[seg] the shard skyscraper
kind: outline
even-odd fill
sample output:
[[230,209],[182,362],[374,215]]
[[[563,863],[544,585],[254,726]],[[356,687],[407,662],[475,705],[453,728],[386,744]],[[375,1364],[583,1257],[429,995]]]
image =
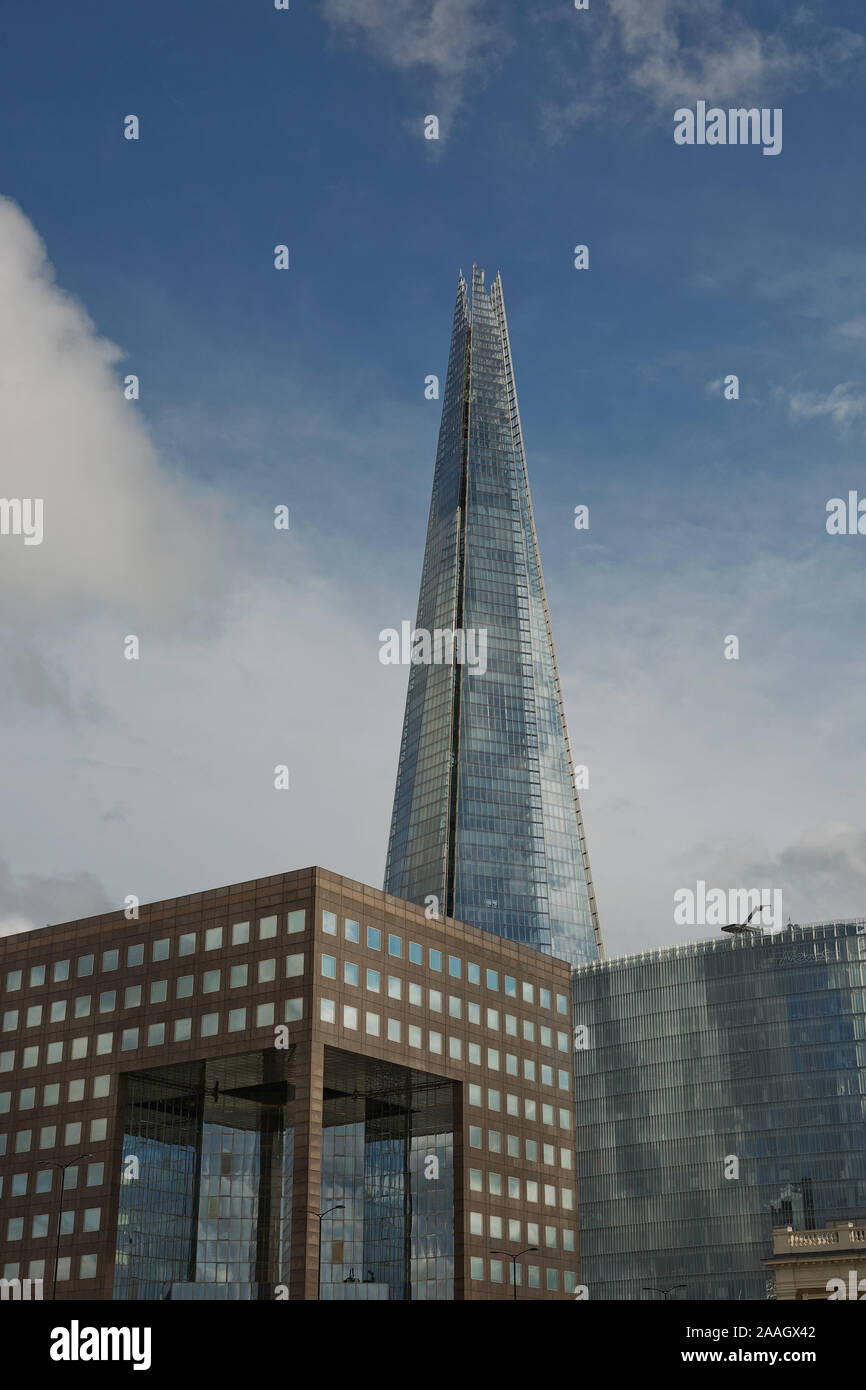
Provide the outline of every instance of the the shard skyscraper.
[[416,627],[433,634],[436,629],[475,634],[477,654],[486,632],[486,669],[455,661],[411,664],[384,887],[386,891],[423,905],[434,897],[440,913],[581,964],[598,959],[603,949],[535,533],[500,277],[486,290],[483,271],[475,268],[470,295],[460,274],[443,404]]

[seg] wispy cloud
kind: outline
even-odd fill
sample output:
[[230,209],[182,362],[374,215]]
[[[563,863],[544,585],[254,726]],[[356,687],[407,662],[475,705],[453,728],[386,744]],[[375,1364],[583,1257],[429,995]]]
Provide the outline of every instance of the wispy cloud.
[[[592,25],[572,24],[570,38],[578,55],[577,67],[564,80],[573,89],[565,100],[542,102],[542,126],[554,141],[568,129],[599,117],[625,120],[637,100],[662,113],[703,98],[715,103],[776,104],[783,93],[815,82],[823,86],[834,85],[861,71],[866,60],[866,40],[852,30],[827,26],[803,7],[774,29],[758,27],[726,0],[610,0],[604,10],[593,11]],[[564,18],[558,25],[564,36]]]
[[839,383],[825,395],[808,391],[790,392],[787,397],[790,418],[794,420],[828,418],[836,428],[843,432],[850,429],[854,423],[866,414],[866,392],[854,382]]
[[508,47],[508,39],[496,9],[486,0],[324,0],[322,14],[334,33],[362,43],[375,57],[405,73],[426,69],[432,74],[439,118],[448,121],[461,104],[468,79],[483,81],[485,66]]

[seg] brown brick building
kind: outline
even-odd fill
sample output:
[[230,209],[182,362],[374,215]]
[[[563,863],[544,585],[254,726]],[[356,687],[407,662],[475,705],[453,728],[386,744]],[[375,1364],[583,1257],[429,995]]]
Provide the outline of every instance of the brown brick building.
[[517,1256],[519,1298],[572,1299],[578,1275],[570,966],[453,920],[428,920],[421,908],[316,867],[144,906],[132,921],[119,912],[0,939],[0,1276],[44,1279],[45,1297],[52,1296],[58,1226],[57,1298],[284,1298],[323,1299],[493,1299],[513,1297],[511,1256]]

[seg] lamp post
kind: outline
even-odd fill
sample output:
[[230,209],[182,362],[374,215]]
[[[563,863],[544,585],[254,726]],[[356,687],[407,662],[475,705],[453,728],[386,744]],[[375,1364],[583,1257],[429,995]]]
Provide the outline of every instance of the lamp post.
[[513,1298],[516,1302],[518,1297],[517,1288],[518,1288],[516,1276],[517,1268],[517,1261],[523,1254],[537,1251],[539,1247],[527,1247],[514,1254],[496,1250],[489,1252],[493,1255],[499,1255],[509,1259],[512,1264],[512,1276]]
[[60,1239],[62,1219],[62,1208],[65,1172],[69,1168],[74,1166],[84,1158],[91,1156],[92,1150],[75,1156],[65,1163],[50,1161],[44,1165],[60,1170],[64,1176],[59,1185],[59,1190],[54,1268],[52,1286],[52,1301],[56,1299],[56,1288],[58,1276]]
[[317,1272],[317,1300],[320,1300],[321,1282],[321,1262],[322,1240],[322,1223],[325,1217],[337,1210],[345,1210],[344,1204],[338,1204],[322,1212],[311,1209],[306,1209],[308,1214],[314,1215],[318,1220]]
[[662,1288],[658,1288],[651,1286],[644,1286],[643,1291],[653,1292],[662,1294],[666,1301],[671,1293],[686,1288],[686,1284],[676,1284],[678,1285],[669,1286]]

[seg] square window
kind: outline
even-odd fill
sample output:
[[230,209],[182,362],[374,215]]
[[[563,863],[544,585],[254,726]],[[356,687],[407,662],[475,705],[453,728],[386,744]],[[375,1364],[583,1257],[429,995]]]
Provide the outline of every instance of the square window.
[[467,962],[467,981],[472,984],[480,985],[480,967],[475,963]]
[[200,1035],[203,1037],[213,1036],[218,1033],[219,1021],[219,1012],[214,1012],[202,1016],[200,1026]]
[[296,997],[285,1001],[284,1008],[284,1021],[289,1022],[298,1021],[302,1019],[303,1015],[303,997]]
[[559,1014],[567,1014],[567,1003],[566,996],[562,994],[556,994],[556,1009]]
[[32,1130],[27,1130],[17,1131],[15,1143],[15,1153],[29,1152],[31,1147],[32,1135]]
[[68,1086],[67,1098],[71,1102],[78,1102],[84,1099],[85,1091],[85,1080],[82,1078],[69,1081]]
[[246,1008],[241,1007],[229,1011],[228,1022],[228,1031],[242,1031],[246,1025]]
[[389,933],[388,940],[388,954],[397,958],[402,958],[402,940],[400,936]]
[[449,1016],[460,1019],[462,1016],[462,1002],[459,996],[449,996]]
[[539,1002],[540,1006],[546,1009],[550,1009],[551,1005],[551,990],[539,987]]
[[504,978],[504,991],[506,996],[516,998],[517,996],[516,978],[505,975]]
[[358,1010],[355,1006],[343,1005],[343,1025],[345,1029],[357,1030],[358,1026]]
[[202,988],[204,993],[213,992],[217,992],[220,987],[221,972],[219,968],[211,971],[205,972],[203,976]]
[[433,1053],[442,1055],[442,1034],[432,1030],[429,1034],[429,1050]]
[[248,944],[250,940],[250,921],[233,923],[231,929],[231,942],[233,946],[243,944]]
[[[103,951],[102,962],[102,969],[104,973],[118,968],[119,964],[119,950],[115,949]],[[68,978],[68,969],[67,974],[64,978]]]
[[174,1041],[188,1041],[191,1037],[191,1031],[192,1019],[188,1017],[186,1018],[179,1018],[174,1021]]
[[[68,981],[70,973],[70,959],[54,962],[52,976],[55,983]],[[105,968],[103,963],[103,969]]]
[[205,951],[219,949],[222,945],[222,941],[223,931],[222,927],[213,927],[206,930],[205,935]]
[[368,949],[381,950],[381,932],[379,929],[367,926],[367,945]]
[[34,1108],[35,1104],[36,1090],[34,1087],[22,1089],[19,1095],[19,1109],[24,1110]]
[[176,999],[191,997],[193,992],[193,983],[194,977],[190,975],[178,977],[176,983]]
[[493,991],[498,991],[499,986],[498,977],[498,972],[491,969],[486,969],[486,980],[487,988]]
[[303,933],[305,929],[305,908],[291,910],[288,914],[288,934]]
[[0,1072],[4,1072],[11,1071],[14,1065],[15,1054],[14,1050],[0,1052]]
[[472,1211],[470,1214],[470,1234],[473,1235],[483,1236],[483,1218],[481,1213]]
[[[39,1050],[38,1045],[23,1048],[22,1059],[22,1066],[25,1068],[33,1067],[38,1064]],[[82,1042],[81,1038],[73,1041],[73,1050],[75,1046],[75,1042]],[[87,1039],[84,1037],[85,1051]],[[72,1055],[76,1055],[74,1051]]]
[[[322,954],[321,959],[321,974],[327,978],[336,979],[336,958],[330,955]],[[289,973],[287,964],[287,974]]]
[[141,985],[126,987],[124,1001],[124,1008],[138,1007],[141,1003],[142,992]]
[[366,987],[369,992],[380,992],[380,972],[368,968],[366,971]]
[[506,1070],[507,1074],[516,1076],[518,1073],[518,1059],[516,1055],[506,1053],[505,1056]]
[[[263,940],[276,937],[278,928],[278,919],[276,915],[270,915],[259,919],[259,939]],[[336,926],[333,934],[336,934]]]
[[484,1261],[483,1257],[472,1256],[470,1259],[470,1277],[474,1280],[483,1280],[485,1272],[484,1265]]
[[6,1011],[3,1015],[3,1031],[13,1031],[18,1027],[19,1011],[15,1009]]
[[467,1016],[470,1023],[481,1025],[481,1011],[479,1003],[471,1001],[467,1001]]
[[158,940],[154,941],[152,951],[152,960],[155,962],[168,959],[170,950],[170,938],[163,938]]
[[61,1061],[63,1052],[63,1042],[53,1042],[48,1045],[47,1049],[46,1060],[47,1064],[53,1064]]
[[80,1257],[79,1268],[79,1278],[84,1279],[95,1278],[97,1273],[97,1254],[87,1254]]
[[[39,1026],[42,1018],[42,1004],[29,1007],[26,1012],[26,1027],[30,1027]],[[76,1012],[76,1017],[80,1015]]]
[[489,1216],[489,1234],[491,1238],[497,1239],[501,1239],[503,1234],[502,1225],[502,1219],[497,1216]]
[[474,1126],[469,1126],[469,1143],[470,1147],[478,1148],[482,1148],[482,1131],[480,1127]]
[[487,1063],[488,1069],[497,1070],[499,1069],[500,1061],[500,1056],[498,1050],[487,1048]]
[[45,965],[37,965],[30,968],[30,987],[39,987],[45,984],[46,976],[46,969]]
[[442,951],[430,948],[429,953],[429,968],[441,972],[442,968]]
[[257,1005],[256,1010],[256,1027],[269,1026],[274,1025],[275,1009],[273,1002],[268,1002]]
[[22,982],[22,970],[12,970],[7,973],[7,979],[6,988],[7,992],[12,992],[21,988]]
[[546,1268],[546,1288],[551,1291],[554,1291],[558,1289],[558,1271],[554,1268]]
[[401,996],[401,980],[399,977],[389,976],[388,979],[387,989],[388,997],[400,1000]]
[[494,1089],[488,1089],[487,1098],[488,1108],[495,1111],[499,1111],[501,1107],[500,1104],[501,1099],[499,1090]]
[[230,967],[230,988],[235,988],[247,986],[248,981],[248,967],[247,963],[240,963]]
[[554,1114],[553,1107],[548,1104],[542,1104],[542,1122],[547,1125],[554,1125]]
[[104,1180],[104,1162],[96,1162],[88,1164],[86,1182],[86,1186],[101,1186]]
[[143,944],[136,944],[127,947],[127,957],[126,961],[127,967],[140,966],[143,962],[144,952],[144,948]]
[[410,1025],[408,1031],[408,1037],[409,1047],[422,1048],[422,1031],[420,1027]]
[[410,1004],[419,1006],[423,1006],[423,990],[421,985],[416,983],[410,982],[408,999]]
[[336,935],[337,931],[337,914],[323,909],[322,914],[322,930],[325,934]]
[[359,943],[360,937],[359,922],[349,919],[345,919],[344,928],[346,940],[355,944]]
[[[259,961],[257,974],[258,978],[258,983],[267,983],[275,981],[276,977],[276,958],[267,958]],[[303,956],[301,956],[301,969],[300,973],[303,973]],[[288,973],[288,957],[287,959],[287,975]]]
[[129,1028],[122,1031],[121,1036],[121,1050],[132,1050],[138,1047],[138,1036],[139,1032],[138,1028]]
[[515,1242],[519,1243],[521,1240],[521,1222],[517,1219],[508,1219],[508,1238],[510,1242]]
[[532,1021],[524,1019],[523,1022],[523,1034],[524,1040],[534,1042],[535,1040],[535,1026]]
[[335,1006],[333,1000],[321,998],[320,1003],[320,1018],[322,1022],[335,1023]]
[[423,964],[423,949],[420,944],[409,941],[409,959],[411,963],[420,965]]
[[537,1181],[527,1180],[525,1185],[526,1187],[526,1200],[537,1204],[538,1200],[538,1185]]
[[534,989],[531,983],[522,982],[522,1001],[531,1005],[534,1004]]
[[81,1122],[68,1122],[64,1128],[64,1145],[70,1145],[79,1143],[81,1139],[81,1135],[82,1127]]
[[532,1060],[524,1058],[524,1078],[529,1081],[535,1081],[535,1064]]
[[506,1109],[508,1114],[514,1116],[519,1116],[519,1100],[518,1096],[511,1093],[506,1093]]
[[469,1169],[470,1186],[470,1190],[475,1191],[483,1191],[483,1181],[482,1170],[476,1169]]
[[179,956],[186,956],[194,953],[196,948],[196,933],[187,933],[180,936],[179,941],[178,952]]
[[460,980],[462,972],[462,963],[460,958],[450,955],[448,959],[449,967],[449,976]]
[[401,1040],[401,1026],[399,1020],[389,1018],[387,1022],[387,1037],[389,1041],[399,1043]]
[[499,1012],[495,1009],[487,1008],[486,1015],[487,1027],[492,1030],[498,1030],[499,1026]]
[[67,1008],[67,1000],[52,1001],[50,1012],[50,1022],[61,1022],[65,1021]]
[[479,1044],[470,1042],[468,1045],[468,1060],[471,1065],[481,1065],[481,1049]]
[[460,1039],[449,1035],[449,1056],[454,1060],[458,1061],[462,1059],[462,1043]]
[[502,1195],[502,1185],[501,1174],[494,1172],[488,1172],[488,1190],[491,1195]]
[[47,1106],[58,1103],[59,1099],[60,1089],[59,1083],[53,1083],[45,1086],[43,1096],[43,1104]]
[[501,1153],[501,1132],[489,1129],[488,1134],[488,1146],[491,1152]]
[[474,1084],[469,1084],[468,1089],[469,1106],[481,1107],[482,1103],[482,1095],[481,1086]]
[[102,991],[99,997],[99,1009],[100,1013],[113,1012],[116,1006],[116,990]]
[[365,1030],[367,1034],[378,1037],[380,1032],[380,1018],[378,1014],[374,1012],[367,1012],[365,1018]]
[[113,1032],[105,1032],[97,1035],[96,1044],[96,1051],[97,1055],[105,1055],[110,1054],[113,1048]]
[[81,1229],[85,1232],[94,1232],[100,1230],[101,1208],[96,1208],[84,1209]]
[[150,1004],[166,1002],[168,985],[167,980],[152,981],[150,988]]
[[503,1265],[501,1260],[495,1258],[490,1260],[490,1276],[491,1282],[498,1283],[503,1283]]
[[525,1119],[532,1121],[536,1121],[536,1112],[537,1108],[535,1100],[524,1099],[524,1113]]
[[432,989],[428,991],[429,1007],[433,1011],[438,1012],[442,1012],[442,992]]
[[164,1044],[165,1038],[165,1024],[162,1022],[149,1025],[147,1039],[147,1046],[153,1046]]

